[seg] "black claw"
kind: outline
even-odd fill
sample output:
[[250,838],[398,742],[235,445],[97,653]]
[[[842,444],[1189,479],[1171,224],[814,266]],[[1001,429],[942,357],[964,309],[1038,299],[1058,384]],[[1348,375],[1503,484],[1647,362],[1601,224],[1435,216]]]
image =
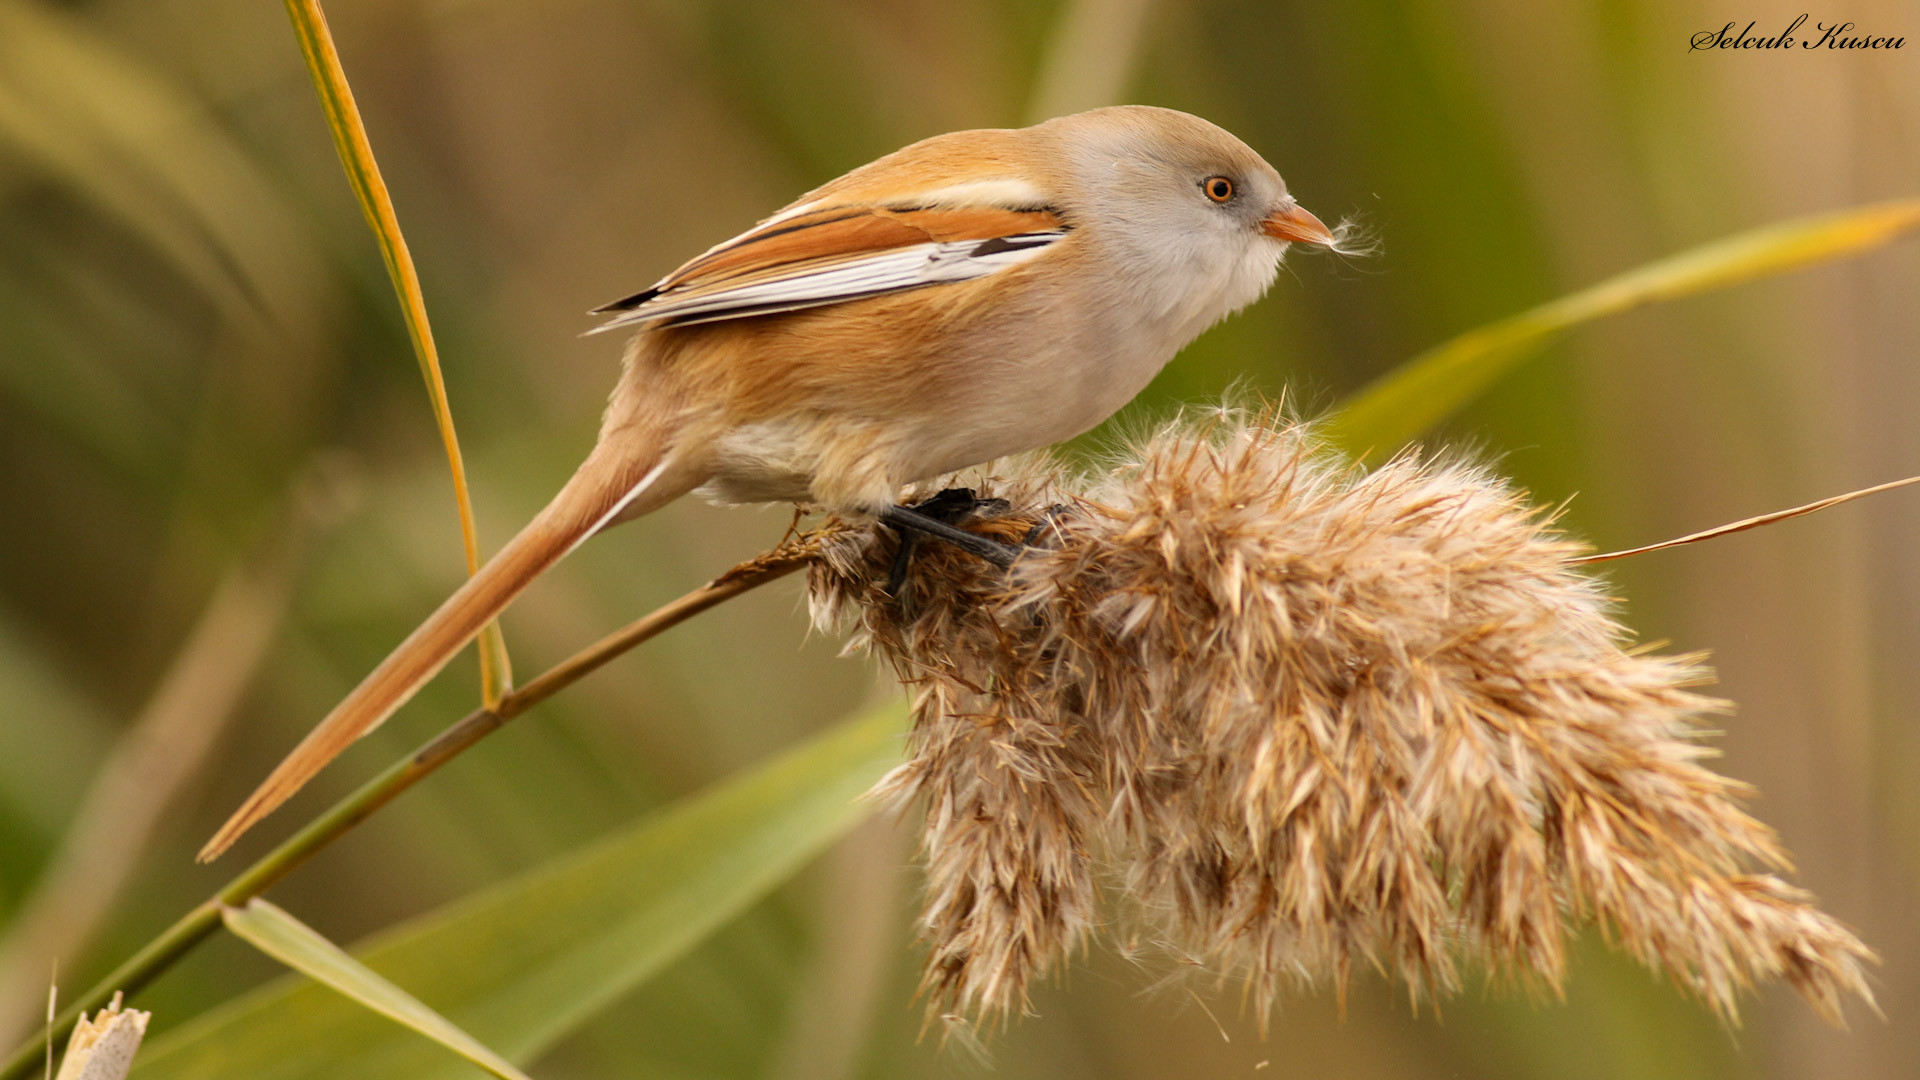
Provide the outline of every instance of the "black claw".
[[1047,508],[1023,538],[1021,544],[1022,548],[1037,546],[1039,542],[1058,519],[1071,512],[1071,507],[1064,504],[1053,504]]

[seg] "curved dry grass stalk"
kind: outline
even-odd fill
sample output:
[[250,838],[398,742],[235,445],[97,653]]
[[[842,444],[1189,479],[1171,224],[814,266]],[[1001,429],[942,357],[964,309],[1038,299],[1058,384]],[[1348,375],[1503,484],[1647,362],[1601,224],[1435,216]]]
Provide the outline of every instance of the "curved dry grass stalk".
[[[476,575],[481,565],[476,528],[465,467],[419,277],[319,0],[285,0],[285,5],[345,171],[386,264],[421,372],[449,464],[468,575]],[[495,708],[512,687],[511,663],[497,620],[484,626],[477,637],[483,705]]]
[[1563,983],[1570,921],[1597,921],[1618,944],[1734,1020],[1739,993],[1760,980],[1785,979],[1836,1023],[1845,993],[1872,1001],[1862,970],[1872,951],[1772,872],[1788,866],[1773,833],[1737,806],[1745,787],[1702,767],[1697,718],[1725,707],[1693,690],[1710,679],[1699,658],[1633,650],[1601,584],[1574,565],[1584,550],[1487,470],[1402,457],[1368,473],[1323,453],[1299,428],[1232,414],[1163,429],[1109,475],[1086,480],[1041,460],[983,485],[1011,507],[971,526],[1010,540],[1039,536],[1006,579],[938,545],[924,545],[898,598],[884,592],[895,544],[885,531],[831,531],[810,585],[818,618],[857,623],[856,644],[880,650],[918,691],[911,757],[879,787],[886,798],[924,802],[929,1006],[992,1020],[1026,1007],[1027,988],[1096,932],[1100,874],[1116,872],[1127,918],[1176,956],[1245,980],[1261,1017],[1288,982],[1346,984],[1357,961],[1401,979],[1417,1002],[1459,989],[1467,961],[1547,990]]

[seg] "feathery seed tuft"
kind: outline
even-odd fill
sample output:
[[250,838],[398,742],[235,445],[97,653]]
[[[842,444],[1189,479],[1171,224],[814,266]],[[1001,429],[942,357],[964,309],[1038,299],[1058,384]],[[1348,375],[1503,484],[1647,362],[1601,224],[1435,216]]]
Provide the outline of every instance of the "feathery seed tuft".
[[926,991],[930,1009],[992,1020],[1026,1008],[1029,983],[1063,963],[1101,927],[1099,880],[1114,874],[1125,920],[1177,956],[1245,980],[1262,1019],[1287,983],[1345,985],[1358,961],[1404,981],[1415,1004],[1460,989],[1463,960],[1549,991],[1564,982],[1569,921],[1594,921],[1641,962],[1667,973],[1732,1022],[1741,990],[1782,977],[1836,1024],[1845,993],[1873,1003],[1861,966],[1875,957],[1852,933],[1771,872],[1789,867],[1773,833],[1738,807],[1745,787],[1704,768],[1696,719],[1726,706],[1693,690],[1711,679],[1699,658],[1632,650],[1601,583],[1569,561],[1585,551],[1487,469],[1402,457],[1366,472],[1324,451],[1299,427],[1226,412],[1165,427],[1107,475],[1088,479],[1037,457],[975,487],[1009,506],[967,527],[1030,547],[1006,575],[940,543],[920,543],[897,597],[885,589],[898,540],[881,526],[830,528],[809,585],[818,620],[855,625],[854,646],[878,650],[917,693],[909,758],[875,789],[893,802],[924,804]]

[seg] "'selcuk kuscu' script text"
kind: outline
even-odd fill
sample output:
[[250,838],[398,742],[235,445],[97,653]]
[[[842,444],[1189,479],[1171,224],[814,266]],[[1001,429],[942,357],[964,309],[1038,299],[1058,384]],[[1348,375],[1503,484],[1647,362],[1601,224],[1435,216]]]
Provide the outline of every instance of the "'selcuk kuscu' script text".
[[1721,49],[1786,49],[1796,47],[1803,49],[1900,49],[1904,43],[1904,36],[1878,36],[1857,32],[1856,23],[1850,21],[1833,23],[1815,22],[1811,30],[1802,30],[1811,17],[1802,13],[1783,30],[1771,36],[1756,31],[1757,21],[1751,21],[1737,32],[1733,21],[1716,31],[1705,31],[1692,35],[1689,51]]

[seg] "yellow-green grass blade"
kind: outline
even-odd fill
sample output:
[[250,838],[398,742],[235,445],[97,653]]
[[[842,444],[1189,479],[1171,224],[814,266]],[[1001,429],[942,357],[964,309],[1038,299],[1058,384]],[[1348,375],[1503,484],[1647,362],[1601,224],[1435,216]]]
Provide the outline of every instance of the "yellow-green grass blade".
[[[796,871],[871,810],[857,799],[898,757],[905,707],[893,704],[859,715],[778,758],[573,853],[391,930],[354,951],[367,967],[435,1004],[449,1020],[517,1064],[530,1061],[691,949]],[[293,1080],[310,1077],[364,1076],[395,1080],[459,1076],[466,1066],[333,993],[303,981],[282,980],[222,1006],[151,1043],[137,1080]]]
[[1472,399],[1540,349],[1553,336],[1580,323],[1652,303],[1668,301],[1870,251],[1920,227],[1920,199],[1905,199],[1803,218],[1759,228],[1646,264],[1586,289],[1460,335],[1409,360],[1359,391],[1330,419],[1325,432],[1338,445],[1359,456],[1390,454]]
[[[268,955],[369,1010],[386,1017],[442,1045],[503,1080],[531,1080],[503,1058],[395,984],[366,967],[336,945],[282,909],[258,897],[241,907],[226,907],[221,914],[226,928]],[[289,1052],[297,1055],[301,1032],[293,1031],[282,1033]]]
[[[463,462],[420,282],[328,27],[318,0],[286,0],[286,5],[347,176],[378,243],[391,278],[426,385],[452,473],[468,572],[472,575],[479,568],[479,549]],[[510,663],[497,621],[491,623],[479,634],[483,700],[488,708],[495,707],[511,685]]]

